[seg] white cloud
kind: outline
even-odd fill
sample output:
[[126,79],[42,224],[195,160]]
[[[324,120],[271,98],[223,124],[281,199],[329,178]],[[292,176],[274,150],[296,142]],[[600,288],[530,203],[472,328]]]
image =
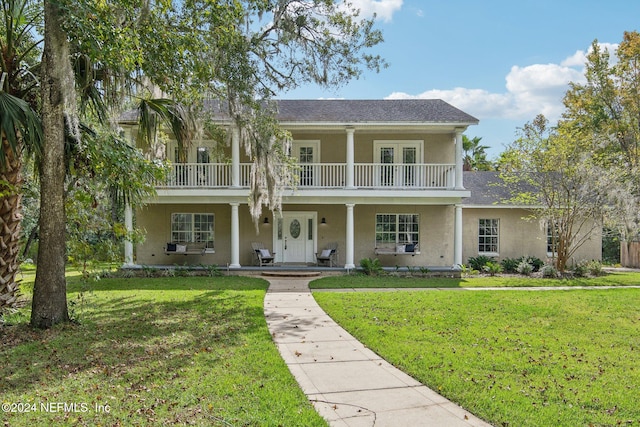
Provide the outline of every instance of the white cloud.
[[375,13],[379,19],[388,22],[392,20],[393,14],[401,9],[403,4],[403,0],[352,0],[353,6],[361,11],[361,16],[370,17]]
[[[526,121],[532,120],[537,114],[543,114],[552,122],[560,118],[563,108],[562,99],[569,86],[569,82],[584,82],[584,66],[586,57],[584,51],[577,51],[559,64],[535,64],[522,67],[515,64],[505,78],[506,93],[492,93],[483,89],[456,88],[448,90],[429,90],[416,95],[399,92],[393,92],[387,99],[418,98],[428,99],[433,98],[441,99],[481,119],[506,119]],[[602,45],[609,49],[613,49],[616,45]]]

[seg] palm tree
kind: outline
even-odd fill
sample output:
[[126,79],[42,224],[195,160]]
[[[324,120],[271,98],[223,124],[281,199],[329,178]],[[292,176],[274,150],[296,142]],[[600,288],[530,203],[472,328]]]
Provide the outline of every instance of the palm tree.
[[487,155],[485,150],[489,148],[489,146],[480,145],[481,137],[474,137],[473,139],[469,139],[466,135],[463,135],[463,149],[465,153],[464,158],[463,169],[466,171],[487,171],[495,169],[491,162],[487,159]]
[[21,187],[23,182],[22,171],[25,153],[38,152],[41,146],[42,134],[39,116],[35,111],[37,100],[37,76],[39,42],[33,40],[32,29],[39,16],[35,3],[29,0],[5,0],[2,12],[4,28],[0,28],[0,129],[2,140],[0,148],[0,310],[13,306],[17,303],[19,292],[16,276],[19,263],[21,228]]

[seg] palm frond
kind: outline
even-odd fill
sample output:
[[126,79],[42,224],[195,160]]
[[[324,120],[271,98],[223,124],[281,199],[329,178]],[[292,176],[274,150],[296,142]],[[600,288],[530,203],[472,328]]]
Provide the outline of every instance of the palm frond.
[[[42,150],[43,135],[41,121],[39,116],[36,112],[32,110],[28,103],[21,99],[4,92],[0,91],[0,131],[8,143],[8,149],[16,153],[24,150],[29,154],[34,154],[38,157]],[[7,154],[4,145],[0,151],[0,166],[6,166]]]
[[139,124],[137,140],[141,146],[149,146],[154,142],[156,135],[158,122],[158,118],[169,125],[178,145],[180,152],[185,152],[192,142],[195,131],[195,122],[187,110],[180,104],[172,100],[163,98],[161,99],[145,99],[141,101],[138,107],[139,117]]

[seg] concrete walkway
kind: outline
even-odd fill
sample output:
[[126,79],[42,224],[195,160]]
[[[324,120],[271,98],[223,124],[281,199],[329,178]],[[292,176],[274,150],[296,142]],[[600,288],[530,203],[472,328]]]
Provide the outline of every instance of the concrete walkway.
[[308,287],[310,278],[290,278],[266,277],[270,285],[264,304],[264,311],[269,329],[282,356],[294,376],[318,412],[333,426],[377,426],[427,426],[450,427],[491,426],[444,398],[388,363],[358,341],[338,325],[317,305]]

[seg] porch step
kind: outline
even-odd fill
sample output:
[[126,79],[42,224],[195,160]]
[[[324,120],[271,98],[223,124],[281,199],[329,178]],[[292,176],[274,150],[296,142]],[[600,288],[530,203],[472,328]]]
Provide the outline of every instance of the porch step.
[[317,271],[263,271],[261,276],[274,277],[316,277],[321,275],[321,272]]

